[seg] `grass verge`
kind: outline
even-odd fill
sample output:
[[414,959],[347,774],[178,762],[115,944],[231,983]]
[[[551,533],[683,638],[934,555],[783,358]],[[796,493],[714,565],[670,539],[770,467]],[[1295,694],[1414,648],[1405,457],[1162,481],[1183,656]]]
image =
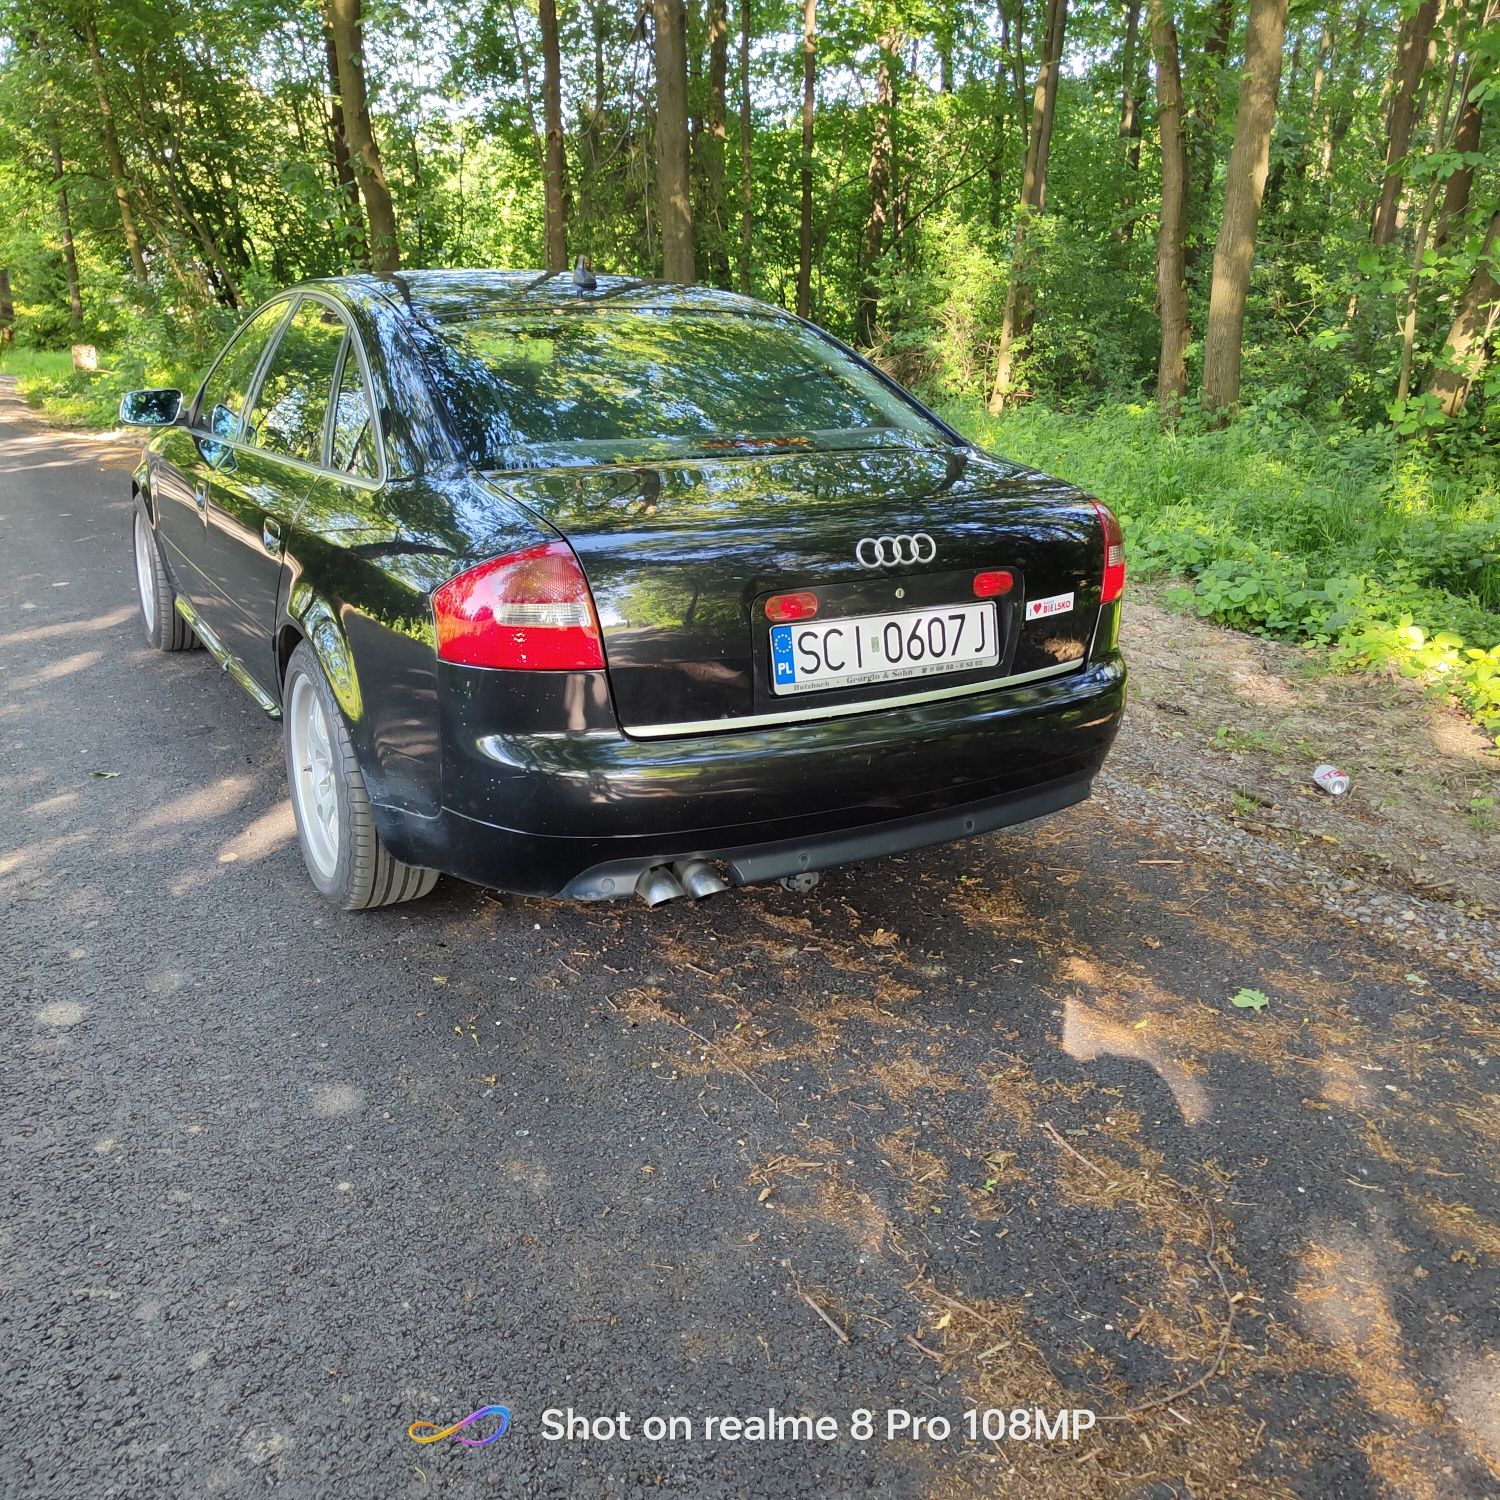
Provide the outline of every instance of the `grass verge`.
[[1173,431],[1164,428],[1153,405],[1117,405],[1078,415],[1031,404],[993,418],[977,403],[942,408],[946,419],[984,447],[1079,484],[1109,503],[1123,518],[1134,576],[1175,575],[1188,580],[1177,601],[1233,627],[1325,647],[1338,664],[1386,666],[1454,695],[1500,744],[1500,454],[1475,454],[1456,466],[1387,432],[1317,424],[1283,412],[1246,411],[1229,426],[1216,429],[1189,415]]

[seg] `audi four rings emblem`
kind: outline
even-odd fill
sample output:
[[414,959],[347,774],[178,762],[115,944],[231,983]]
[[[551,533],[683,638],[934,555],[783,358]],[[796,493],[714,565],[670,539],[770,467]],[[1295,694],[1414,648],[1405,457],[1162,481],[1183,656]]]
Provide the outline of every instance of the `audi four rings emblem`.
[[892,566],[899,564],[927,563],[935,560],[936,544],[929,534],[922,532],[911,535],[906,534],[861,538],[855,549],[856,560],[862,566],[868,568]]

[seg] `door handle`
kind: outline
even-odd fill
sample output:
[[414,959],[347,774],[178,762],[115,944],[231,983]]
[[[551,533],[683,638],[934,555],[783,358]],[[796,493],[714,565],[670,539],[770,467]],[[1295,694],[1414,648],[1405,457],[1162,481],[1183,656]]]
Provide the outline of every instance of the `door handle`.
[[206,486],[200,484],[196,489],[194,495],[194,502],[196,507],[200,513],[206,512],[207,502],[207,493]]
[[274,556],[280,554],[282,547],[282,537],[279,523],[273,519],[268,518],[263,521],[262,532],[262,542],[267,553]]

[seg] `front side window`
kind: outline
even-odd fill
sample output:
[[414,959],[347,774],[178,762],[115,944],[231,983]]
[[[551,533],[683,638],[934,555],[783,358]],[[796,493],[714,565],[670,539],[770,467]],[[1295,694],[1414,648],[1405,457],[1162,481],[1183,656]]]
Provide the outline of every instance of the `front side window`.
[[604,309],[541,315],[487,316],[443,323],[435,382],[461,427],[470,458],[484,469],[507,469],[793,449],[838,449],[945,444],[946,436],[882,381],[816,332],[784,319],[735,313]]
[[268,342],[288,311],[284,300],[261,309],[236,335],[206,380],[197,405],[196,426],[218,437],[232,440],[240,437],[246,399]]
[[346,334],[345,324],[334,310],[314,299],[303,300],[287,324],[271,356],[254,410],[244,431],[244,440],[265,450],[313,464],[321,464],[323,432],[338,359]]

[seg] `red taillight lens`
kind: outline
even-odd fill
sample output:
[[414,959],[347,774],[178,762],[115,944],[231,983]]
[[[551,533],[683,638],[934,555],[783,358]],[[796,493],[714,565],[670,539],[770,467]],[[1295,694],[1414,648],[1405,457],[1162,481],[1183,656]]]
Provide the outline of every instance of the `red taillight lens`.
[[1103,532],[1105,551],[1105,562],[1100,601],[1101,605],[1116,601],[1121,597],[1125,585],[1126,573],[1125,549],[1122,531],[1118,520],[1107,506],[1097,500],[1091,502],[1099,517]]
[[604,668],[601,636],[587,582],[575,555],[566,543],[557,541],[486,562],[450,580],[432,595],[440,660],[472,666],[534,670],[583,670]]
[[766,617],[775,624],[815,618],[818,610],[818,600],[812,592],[799,592],[770,597],[766,601],[764,607]]
[[976,574],[973,580],[973,594],[979,598],[991,598],[1003,596],[1011,592],[1015,583],[1015,575],[1008,569],[982,571]]

